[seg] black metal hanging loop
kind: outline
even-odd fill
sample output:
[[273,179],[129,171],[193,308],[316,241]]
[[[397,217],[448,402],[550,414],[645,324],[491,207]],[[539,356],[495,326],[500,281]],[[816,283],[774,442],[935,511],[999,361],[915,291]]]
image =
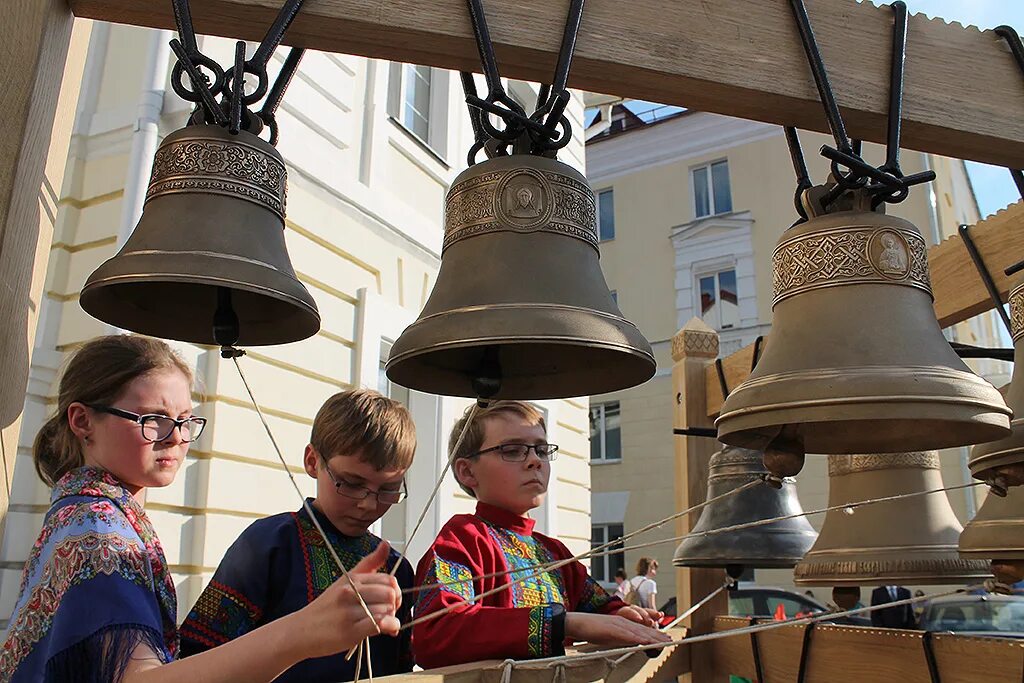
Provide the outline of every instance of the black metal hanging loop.
[[[188,0],[171,0],[179,36],[169,43],[177,58],[171,77],[172,87],[181,98],[197,104],[190,123],[212,123],[225,126],[233,133],[245,130],[257,135],[267,126],[270,130],[270,144],[277,144],[279,132],[275,113],[304,53],[302,48],[293,48],[285,61],[271,90],[267,68],[270,59],[303,4],[304,0],[286,0],[274,21],[251,58],[245,59],[246,46],[243,41],[236,41],[234,63],[230,69],[225,70],[213,60],[199,52]],[[256,76],[255,86],[246,93],[246,74]],[[262,109],[255,113],[249,108],[261,100],[267,96]],[[185,74],[190,79],[191,89],[184,82]],[[206,69],[212,73],[212,79],[201,70]]]
[[807,221],[808,217],[802,202],[803,193],[812,186],[796,127],[785,126],[784,130],[788,147],[797,181],[794,197],[794,206],[800,218],[797,224]]
[[[1002,25],[995,28],[994,32],[1006,41],[1013,57],[1024,76],[1024,45],[1018,33],[1013,27],[1006,25]],[[1012,178],[1020,194],[1022,199],[1024,199],[1024,173],[1019,169],[1013,169],[1009,169]]]
[[289,85],[305,53],[305,48],[291,48],[260,110],[257,115],[270,130],[270,144],[276,146],[279,134],[279,129],[276,117],[276,111],[282,102],[285,91]]
[[875,205],[885,202],[893,203],[903,201],[909,195],[909,187],[935,179],[935,173],[930,171],[904,176],[899,166],[899,154],[907,28],[907,8],[903,1],[891,3],[895,16],[890,82],[886,162],[878,168],[871,166],[861,157],[859,140],[854,144],[848,137],[810,22],[803,0],[789,0],[800,36],[836,146],[823,145],[819,153],[831,161],[830,170],[837,184],[820,201],[825,208],[847,190],[864,189],[875,195]]
[[[274,21],[251,58],[242,60],[240,64],[236,61],[235,66],[225,74],[226,92],[232,93],[232,99],[239,98],[242,105],[247,108],[257,103],[267,94],[269,83],[267,68],[270,58],[283,39],[285,33],[300,9],[305,0],[286,0]],[[257,79],[255,87],[248,93],[244,92],[244,86],[236,86],[234,82],[244,80],[246,74],[254,75]],[[235,107],[233,102],[228,106]]]
[[[844,125],[840,111],[833,92],[805,5],[803,0],[790,0],[790,5],[796,21],[801,40],[825,113],[829,127],[836,144],[835,148],[823,147],[820,152],[832,161],[831,170],[836,181],[845,189],[852,189],[863,186],[866,182],[863,171],[856,163],[859,159],[855,154]],[[840,163],[847,165],[849,172],[843,174]],[[827,151],[835,153],[830,155]]]
[[[488,91],[484,98],[476,94],[475,84],[464,75],[462,79],[476,138],[469,157],[472,163],[480,149],[488,150],[490,156],[505,152],[504,148],[526,136],[530,144],[530,153],[553,156],[556,151],[566,146],[572,138],[571,125],[564,112],[571,98],[566,87],[570,66],[581,21],[584,0],[571,0],[554,77],[551,84],[542,85],[539,93],[537,110],[529,117],[521,105],[509,96],[502,85],[494,53],[482,0],[468,0],[469,11]],[[504,122],[504,128],[494,125],[486,114],[494,114]],[[505,143],[505,145],[495,145],[480,137],[477,131],[487,138]],[[473,108],[479,109],[478,116],[472,112]]]
[[481,0],[468,0],[469,12],[488,91],[485,98],[467,94],[467,103],[499,117],[505,124],[504,129],[493,125],[487,116],[478,117],[481,127],[489,137],[508,142],[512,142],[522,134],[524,122],[528,119],[522,106],[509,96],[502,84],[486,19],[486,15]]
[[[179,38],[171,41],[170,45],[177,58],[171,74],[171,85],[176,94],[184,100],[197,105],[197,111],[193,113],[193,118],[200,118],[202,122],[213,122],[223,126],[227,123],[227,119],[216,102],[216,97],[223,93],[226,84],[224,71],[217,62],[199,52],[188,0],[171,0]],[[187,86],[183,77],[187,75],[192,87]],[[200,70],[205,69],[212,73],[212,78]]]

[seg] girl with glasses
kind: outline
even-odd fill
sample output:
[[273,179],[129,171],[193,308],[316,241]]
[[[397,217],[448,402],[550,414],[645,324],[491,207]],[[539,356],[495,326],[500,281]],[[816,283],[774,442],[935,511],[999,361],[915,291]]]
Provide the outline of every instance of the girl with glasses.
[[386,544],[354,569],[353,579],[374,617],[366,618],[350,584],[339,581],[305,609],[227,645],[188,660],[175,661],[179,650],[175,588],[159,539],[142,506],[146,488],[171,485],[189,447],[207,421],[192,414],[192,372],[185,362],[162,341],[120,334],[89,341],[73,355],[61,379],[56,413],[44,424],[34,442],[33,453],[37,473],[52,490],[51,505],[24,569],[21,589],[0,653],[0,683],[35,681],[136,682],[175,681],[269,681],[300,659],[343,651],[379,630],[394,635],[399,625],[393,614],[401,596],[393,579],[373,572],[387,559]]

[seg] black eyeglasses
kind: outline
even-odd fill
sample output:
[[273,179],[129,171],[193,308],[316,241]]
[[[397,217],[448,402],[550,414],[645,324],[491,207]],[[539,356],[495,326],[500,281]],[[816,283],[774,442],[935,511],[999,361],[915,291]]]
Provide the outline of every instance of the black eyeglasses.
[[207,423],[207,418],[193,416],[189,418],[177,419],[164,415],[156,414],[138,414],[125,410],[97,404],[84,404],[93,410],[127,419],[139,424],[144,439],[150,442],[159,442],[168,439],[177,427],[183,442],[192,442],[199,438]]
[[402,480],[402,489],[385,489],[373,490],[361,485],[349,482],[344,479],[339,480],[327,465],[327,460],[320,456],[324,463],[324,468],[339,494],[357,500],[363,500],[372,495],[376,497],[378,503],[392,505],[402,502],[407,496],[406,482]]
[[533,450],[541,461],[551,462],[555,459],[559,446],[547,443],[534,444],[516,443],[509,443],[500,445],[477,452],[473,456],[478,456],[490,452],[497,452],[503,460],[510,462],[523,462],[528,456],[530,450]]

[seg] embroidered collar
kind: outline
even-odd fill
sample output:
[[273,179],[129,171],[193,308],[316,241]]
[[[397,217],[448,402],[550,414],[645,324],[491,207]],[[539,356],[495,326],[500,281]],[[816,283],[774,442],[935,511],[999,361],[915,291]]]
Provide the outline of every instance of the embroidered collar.
[[522,517],[502,508],[482,502],[477,502],[476,516],[491,524],[508,529],[516,533],[528,536],[532,535],[537,520],[527,517]]
[[[306,501],[326,533],[330,536],[336,538],[338,542],[344,543],[344,542],[362,538],[371,533],[368,531],[358,536],[349,536],[339,531],[330,520],[315,504],[315,498],[307,497]],[[308,522],[309,518],[304,505],[297,513],[302,519]]]

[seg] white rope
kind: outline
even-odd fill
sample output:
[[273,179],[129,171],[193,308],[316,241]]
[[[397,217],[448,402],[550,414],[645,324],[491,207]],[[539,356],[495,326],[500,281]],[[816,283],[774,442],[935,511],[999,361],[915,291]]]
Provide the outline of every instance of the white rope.
[[356,656],[354,680],[353,683],[359,683],[361,678],[363,656],[364,652],[364,647],[367,643],[366,638],[360,640],[356,647]]
[[[688,514],[710,504],[740,492],[763,481],[758,479],[689,508],[666,519],[643,528],[619,539],[609,542],[590,550],[572,557],[545,565],[537,565],[540,569],[517,578],[511,577],[509,583],[494,588],[474,596],[468,600],[457,595],[459,601],[440,610],[435,611],[413,620],[402,626],[400,630],[411,628],[418,624],[440,617],[466,604],[473,604],[483,598],[507,590],[520,583],[580,560],[600,555],[599,550],[618,543],[624,538],[628,538],[652,529],[685,514]],[[509,574],[525,570],[521,568],[513,571],[503,572],[498,574]],[[623,552],[625,549],[618,549],[605,554]],[[450,583],[460,583],[476,579],[470,579]],[[423,586],[416,590],[425,590],[428,586]]]
[[[762,483],[761,478],[748,483],[651,524],[593,548],[575,556],[569,560],[561,560],[549,563],[540,563],[528,565],[514,569],[505,570],[459,579],[414,587],[409,589],[404,589],[402,593],[417,593],[424,590],[471,582],[482,579],[499,577],[529,569],[548,571],[565,565],[561,564],[574,560],[589,559],[611,555],[647,546],[649,544],[643,544],[604,551],[609,547],[651,530],[658,528],[671,521],[683,516],[699,510],[706,506],[719,501]],[[662,540],[654,543],[660,544],[668,541]],[[528,579],[536,575],[531,575],[523,578]]]
[[478,408],[478,403],[474,402],[465,418],[465,424],[454,446],[450,449],[447,461],[430,494],[411,532],[405,541],[405,545],[398,560],[392,570],[391,575],[395,575],[413,538],[422,525],[426,515],[435,499],[442,484],[453,463],[454,456],[462,444]]
[[512,673],[516,662],[512,659],[507,659],[503,662],[502,675],[501,673],[500,683],[511,683]]
[[275,452],[296,493],[300,498],[303,508],[322,538],[332,558],[340,570],[343,579],[347,580],[366,616],[370,618],[371,623],[379,635],[380,630],[368,607],[331,542],[298,485],[293,474],[290,470],[270,427],[255,397],[239,363],[237,355],[233,355],[232,359],[244,386],[273,446]]
[[714,590],[698,602],[694,604],[668,624],[660,630],[667,631],[673,628],[690,616],[724,590],[730,587],[734,582],[733,578],[727,578],[725,582],[719,587]]
[[941,593],[911,598],[872,606],[853,609],[840,612],[829,612],[814,616],[771,622],[695,636],[667,642],[633,646],[602,651],[531,660],[531,664],[558,664],[567,660],[583,660],[628,654],[645,650],[660,649],[682,644],[694,644],[739,635],[751,634],[788,626],[806,624],[832,620],[837,618],[868,613],[878,610],[921,602],[968,592],[981,588],[986,589],[991,585],[987,582]]

